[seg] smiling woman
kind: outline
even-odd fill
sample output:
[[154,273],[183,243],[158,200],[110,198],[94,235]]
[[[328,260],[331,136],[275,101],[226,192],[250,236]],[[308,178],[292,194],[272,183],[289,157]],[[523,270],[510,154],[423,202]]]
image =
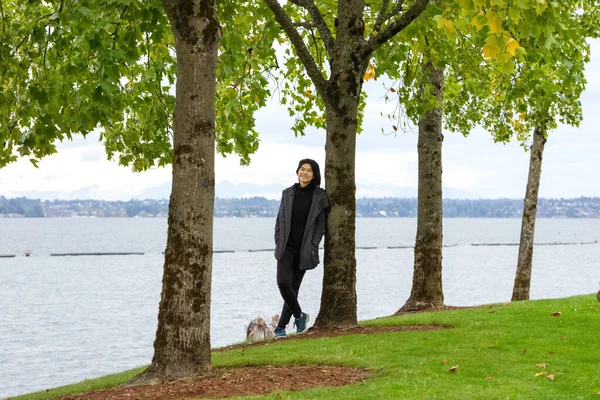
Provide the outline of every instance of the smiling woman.
[[277,283],[284,302],[280,319],[278,325],[275,329],[275,338],[286,337],[286,327],[293,314],[297,333],[304,333],[308,330],[309,314],[303,312],[298,300],[299,289],[306,270],[313,269],[319,264],[318,246],[324,234],[329,206],[329,201],[325,190],[320,188],[321,178],[319,165],[313,159],[304,159],[299,162],[296,171],[299,182],[284,190],[275,226],[275,257],[277,261]]

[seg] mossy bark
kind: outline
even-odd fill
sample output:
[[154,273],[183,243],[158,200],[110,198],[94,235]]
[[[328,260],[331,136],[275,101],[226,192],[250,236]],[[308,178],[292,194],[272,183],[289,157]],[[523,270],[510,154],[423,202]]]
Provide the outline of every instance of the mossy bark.
[[512,301],[528,300],[530,296],[530,290],[534,241],[535,224],[536,220],[538,196],[540,181],[543,153],[546,141],[545,131],[539,127],[536,127],[533,136],[533,143],[531,149],[528,179],[525,197],[518,257],[517,269],[513,288]]
[[336,44],[327,93],[325,97],[327,121],[327,128],[325,174],[325,183],[331,206],[325,237],[324,271],[320,311],[314,324],[318,327],[349,326],[357,325],[355,234],[356,204],[355,163],[357,121],[359,98],[368,61],[360,56],[364,32],[364,24],[362,17],[364,3],[360,1],[349,1],[339,8]]
[[418,205],[417,230],[414,251],[414,267],[412,287],[410,296],[399,312],[403,312],[442,307],[444,302],[442,286],[442,259],[443,237],[442,202],[442,145],[443,141],[442,124],[443,111],[441,106],[443,97],[444,73],[442,69],[436,68],[431,63],[424,65],[425,76],[429,76],[429,81],[432,86],[432,94],[439,100],[440,107],[427,111],[419,122],[418,145]]
[[168,233],[162,289],[152,363],[144,373],[133,380],[130,384],[142,384],[155,383],[205,374],[211,370],[210,319],[213,231],[215,123],[214,106],[217,54],[221,36],[213,0],[162,0],[174,32],[177,61],[176,102],[174,114],[174,141],[172,190],[169,207]]

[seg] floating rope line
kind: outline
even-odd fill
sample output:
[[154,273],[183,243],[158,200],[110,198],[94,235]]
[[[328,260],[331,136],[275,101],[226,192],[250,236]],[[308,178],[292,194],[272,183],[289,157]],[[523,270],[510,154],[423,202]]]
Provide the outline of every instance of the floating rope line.
[[[82,252],[80,253],[52,253],[49,255],[55,257],[68,256],[114,256],[137,255],[145,255],[145,252]],[[480,247],[485,246],[518,246],[520,243],[473,243],[469,244],[446,244],[442,246],[446,248],[451,247],[476,246]],[[598,240],[593,241],[581,242],[557,242],[535,243],[534,246],[560,246],[583,245],[587,245],[598,244]],[[213,249],[214,254],[226,253],[259,252],[270,252],[275,250],[272,248],[260,248],[258,249],[241,250],[225,249]],[[399,245],[397,246],[387,246],[383,247],[373,246],[357,246],[356,250],[395,249],[413,249],[414,245]],[[0,254],[0,258],[13,258],[17,256],[14,254]],[[29,257],[32,253],[31,251],[27,251],[24,257]],[[319,247],[319,250],[323,250],[323,247]],[[165,254],[164,250],[161,254]]]

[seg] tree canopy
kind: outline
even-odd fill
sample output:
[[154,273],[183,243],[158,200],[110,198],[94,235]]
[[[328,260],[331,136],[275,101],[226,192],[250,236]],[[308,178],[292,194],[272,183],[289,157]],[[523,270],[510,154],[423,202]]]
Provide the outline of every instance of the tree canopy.
[[[172,161],[172,120],[175,98],[172,88],[175,81],[176,61],[172,32],[160,0],[84,0],[80,1],[66,0],[3,0],[0,4],[2,22],[0,40],[0,168],[22,156],[29,156],[34,166],[42,157],[55,153],[57,141],[70,140],[76,133],[85,136],[96,129],[109,157],[140,172],[153,166],[164,166]],[[224,31],[217,75],[217,149],[224,154],[236,153],[244,164],[248,164],[252,153],[258,148],[258,133],[255,128],[254,113],[265,104],[270,94],[269,70],[276,67],[275,52],[271,42],[278,29],[258,14],[269,11],[243,2],[222,2],[217,4]],[[249,23],[253,13],[258,22]]]

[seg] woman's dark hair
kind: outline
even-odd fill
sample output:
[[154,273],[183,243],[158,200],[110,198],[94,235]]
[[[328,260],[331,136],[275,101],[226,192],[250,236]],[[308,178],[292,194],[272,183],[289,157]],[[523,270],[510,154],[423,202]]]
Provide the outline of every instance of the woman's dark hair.
[[302,165],[306,164],[310,164],[313,171],[313,181],[310,183],[312,184],[316,187],[320,186],[321,182],[321,177],[320,168],[317,162],[311,159],[302,159],[299,163],[296,172],[297,175]]

